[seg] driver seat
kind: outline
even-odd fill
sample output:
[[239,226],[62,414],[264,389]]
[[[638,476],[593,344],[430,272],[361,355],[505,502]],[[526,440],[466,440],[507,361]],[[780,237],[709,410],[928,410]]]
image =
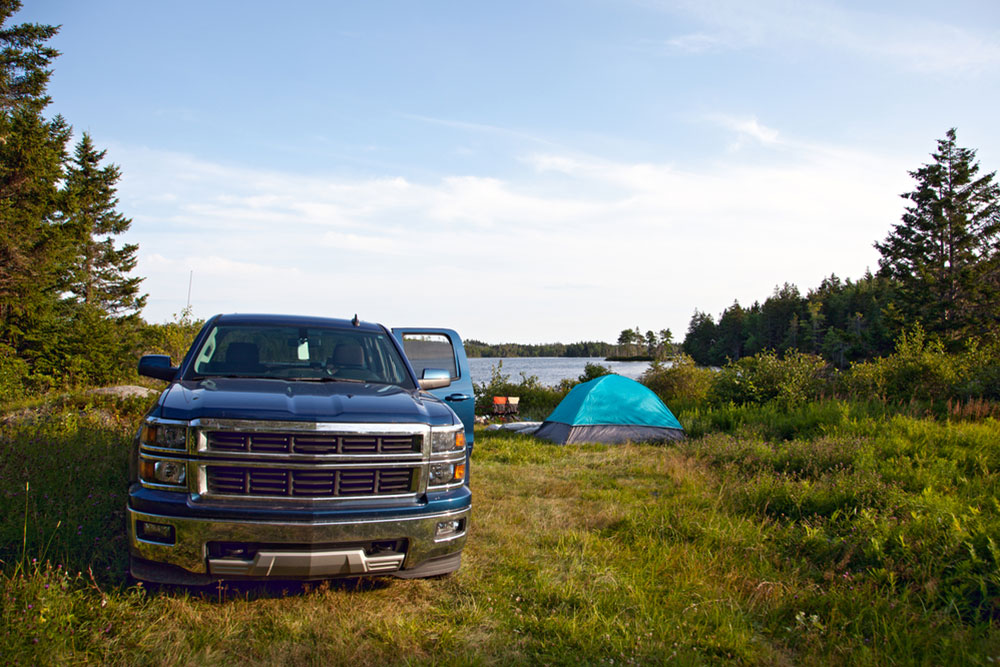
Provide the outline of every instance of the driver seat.
[[361,345],[356,343],[341,343],[336,346],[332,357],[328,360],[327,365],[333,376],[347,379],[370,380],[372,375],[365,365],[364,351]]

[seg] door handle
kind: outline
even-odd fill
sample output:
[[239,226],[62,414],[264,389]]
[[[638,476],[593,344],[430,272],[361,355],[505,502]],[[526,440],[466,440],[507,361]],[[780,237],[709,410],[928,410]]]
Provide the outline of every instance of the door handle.
[[445,398],[446,401],[455,402],[463,401],[468,400],[471,398],[469,395],[462,393],[457,393],[449,395]]

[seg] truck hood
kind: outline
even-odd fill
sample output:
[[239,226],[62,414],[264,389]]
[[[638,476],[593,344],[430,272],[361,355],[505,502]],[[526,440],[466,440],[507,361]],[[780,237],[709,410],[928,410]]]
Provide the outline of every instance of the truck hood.
[[202,418],[355,423],[418,423],[432,425],[450,425],[458,422],[451,409],[438,399],[426,393],[405,390],[397,386],[335,382],[316,382],[236,378],[208,378],[202,380],[176,382],[164,391],[157,406],[158,416],[168,419],[190,420]]

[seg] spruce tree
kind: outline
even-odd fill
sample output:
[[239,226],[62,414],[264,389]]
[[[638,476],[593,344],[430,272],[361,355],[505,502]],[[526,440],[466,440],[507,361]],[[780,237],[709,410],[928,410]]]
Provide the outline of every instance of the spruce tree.
[[21,348],[28,332],[36,330],[58,301],[56,282],[61,244],[59,227],[54,221],[58,205],[57,185],[63,174],[62,167],[70,129],[61,116],[47,121],[41,114],[49,102],[45,89],[51,74],[50,64],[59,53],[45,43],[57,33],[57,27],[33,24],[8,25],[9,20],[21,7],[19,0],[0,0],[0,347]]
[[701,365],[713,365],[711,350],[717,336],[717,327],[712,316],[696,309],[690,321],[688,330],[682,345],[683,352],[692,358],[697,363]]
[[98,309],[109,316],[125,316],[139,313],[147,297],[138,293],[142,278],[128,276],[136,264],[137,244],[129,244],[116,248],[115,238],[129,229],[131,221],[117,211],[116,185],[120,177],[120,170],[114,163],[101,167],[107,151],[97,151],[89,134],[85,133],[76,147],[72,161],[67,170],[65,186],[65,228],[75,251],[66,270],[64,290],[72,294],[70,301]]
[[746,333],[744,329],[745,311],[735,299],[733,304],[722,312],[715,329],[715,339],[710,348],[711,365],[721,366],[730,361],[738,361],[743,355],[743,349],[746,337]]
[[909,323],[920,322],[926,330],[939,333],[954,341],[996,330],[1000,309],[1000,190],[993,180],[995,171],[980,176],[974,150],[957,146],[955,129],[950,129],[932,155],[933,161],[909,173],[917,182],[916,189],[902,196],[910,201],[900,223],[895,225],[883,243],[874,244],[881,254],[880,273],[896,282],[896,298],[893,305]]

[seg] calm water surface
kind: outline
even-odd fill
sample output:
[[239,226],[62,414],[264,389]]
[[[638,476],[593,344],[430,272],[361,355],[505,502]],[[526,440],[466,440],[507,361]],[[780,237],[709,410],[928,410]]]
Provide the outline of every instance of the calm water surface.
[[576,379],[583,374],[586,363],[595,363],[611,368],[613,372],[636,380],[649,366],[649,362],[609,362],[600,357],[586,358],[538,357],[536,358],[470,358],[468,361],[473,382],[478,383],[489,382],[493,367],[502,361],[502,372],[514,382],[520,381],[522,371],[527,376],[537,376],[542,385],[556,386],[562,379],[570,378]]

